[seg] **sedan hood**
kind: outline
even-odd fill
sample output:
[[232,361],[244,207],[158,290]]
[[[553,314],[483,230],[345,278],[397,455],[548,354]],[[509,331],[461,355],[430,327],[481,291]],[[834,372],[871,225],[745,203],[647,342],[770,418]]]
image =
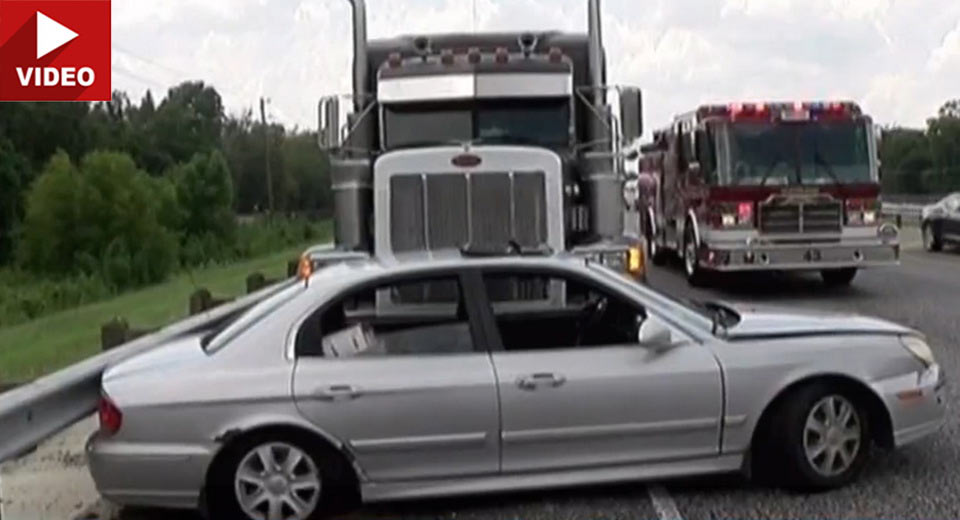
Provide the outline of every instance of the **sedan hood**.
[[716,304],[734,311],[740,319],[721,331],[721,335],[729,339],[748,339],[770,337],[782,337],[820,335],[870,334],[917,334],[912,329],[881,319],[851,314],[805,310],[790,309],[781,307],[731,303],[724,302]]
[[104,373],[103,378],[104,383],[113,382],[135,376],[143,375],[147,373],[160,372],[174,367],[196,362],[207,357],[201,346],[202,334],[193,334],[169,340],[169,342],[143,353],[134,356],[108,368]]

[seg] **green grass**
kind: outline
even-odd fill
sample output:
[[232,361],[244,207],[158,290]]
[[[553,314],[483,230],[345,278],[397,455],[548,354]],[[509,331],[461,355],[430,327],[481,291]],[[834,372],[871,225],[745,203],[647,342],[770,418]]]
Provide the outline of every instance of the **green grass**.
[[135,329],[159,327],[180,320],[188,315],[188,297],[199,287],[206,287],[217,297],[236,297],[246,293],[246,276],[255,272],[262,272],[268,279],[285,277],[288,260],[296,258],[308,245],[294,247],[268,256],[223,266],[210,267],[180,274],[165,283],[120,295],[111,299],[50,315],[22,324],[0,329],[0,383],[23,382],[57,370],[98,353],[100,349],[100,326],[115,317],[122,317]]

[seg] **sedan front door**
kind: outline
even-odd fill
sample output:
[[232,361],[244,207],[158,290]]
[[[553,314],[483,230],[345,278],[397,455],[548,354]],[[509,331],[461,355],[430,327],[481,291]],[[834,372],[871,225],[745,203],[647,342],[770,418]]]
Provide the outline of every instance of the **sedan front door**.
[[[492,354],[499,383],[501,408],[502,472],[571,469],[666,461],[718,455],[723,396],[719,364],[708,350],[674,329],[672,346],[665,348],[644,348],[637,341],[637,323],[652,315],[634,301],[592,281],[544,273],[488,272],[485,279],[503,349]],[[509,301],[522,294],[527,302]],[[543,298],[539,303],[532,301],[531,295]]]
[[499,470],[498,405],[494,371],[471,313],[472,304],[465,301],[458,276],[439,279],[414,279],[367,288],[346,296],[320,310],[303,324],[297,338],[298,358],[293,382],[298,409],[321,429],[347,444],[368,479],[382,481],[493,474]]

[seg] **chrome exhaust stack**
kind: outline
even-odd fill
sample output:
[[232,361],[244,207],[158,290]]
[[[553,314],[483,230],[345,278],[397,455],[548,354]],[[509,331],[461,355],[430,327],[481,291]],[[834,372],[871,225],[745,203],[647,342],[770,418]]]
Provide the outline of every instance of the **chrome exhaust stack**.
[[622,183],[615,170],[615,164],[611,109],[606,100],[605,69],[605,52],[603,48],[602,33],[601,4],[600,0],[588,0],[588,48],[590,93],[587,98],[592,105],[589,116],[587,137],[590,144],[584,154],[584,177],[586,181],[589,200],[591,233],[601,237],[615,237],[622,234],[623,220],[620,212],[610,210],[621,207]]

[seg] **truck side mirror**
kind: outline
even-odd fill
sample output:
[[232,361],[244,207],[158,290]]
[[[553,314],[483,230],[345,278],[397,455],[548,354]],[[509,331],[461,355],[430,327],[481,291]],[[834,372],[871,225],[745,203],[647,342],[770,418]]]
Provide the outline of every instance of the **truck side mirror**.
[[336,96],[330,96],[321,99],[318,109],[319,116],[318,137],[319,145],[321,149],[326,151],[333,150],[340,148],[342,144],[342,140],[340,130],[340,99]]
[[642,95],[640,89],[635,87],[622,87],[619,92],[620,110],[620,116],[622,131],[622,138],[624,146],[631,146],[642,137],[643,129]]

